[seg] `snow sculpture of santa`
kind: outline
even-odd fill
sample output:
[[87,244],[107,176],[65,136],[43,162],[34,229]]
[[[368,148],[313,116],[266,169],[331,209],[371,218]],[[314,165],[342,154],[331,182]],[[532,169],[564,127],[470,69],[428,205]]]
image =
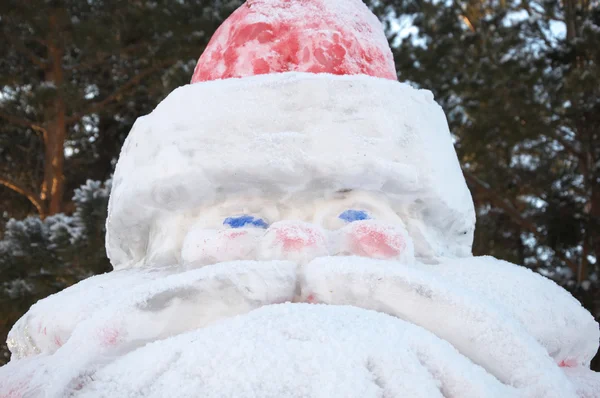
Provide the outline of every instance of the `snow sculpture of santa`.
[[588,368],[600,342],[597,322],[571,295],[551,281],[524,268],[491,258],[470,255],[475,219],[472,200],[462,175],[444,114],[429,92],[397,82],[392,56],[380,24],[360,0],[248,0],[219,28],[197,65],[191,85],[176,89],[149,115],[139,118],[125,143],[115,173],[107,224],[107,249],[115,271],[90,278],[35,304],[16,324],[8,337],[13,360],[0,370],[0,396],[5,397],[432,397],[600,397],[600,376]]

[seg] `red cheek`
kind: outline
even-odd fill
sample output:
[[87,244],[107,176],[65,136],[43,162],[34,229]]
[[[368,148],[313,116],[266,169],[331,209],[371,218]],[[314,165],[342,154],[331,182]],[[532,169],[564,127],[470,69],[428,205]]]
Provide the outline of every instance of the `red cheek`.
[[398,256],[406,248],[406,243],[403,237],[397,233],[369,225],[360,225],[355,228],[350,235],[350,250],[353,254],[361,256],[380,258],[390,258]]
[[61,338],[57,335],[55,335],[54,338],[54,342],[57,347],[61,347],[63,344],[63,342]]

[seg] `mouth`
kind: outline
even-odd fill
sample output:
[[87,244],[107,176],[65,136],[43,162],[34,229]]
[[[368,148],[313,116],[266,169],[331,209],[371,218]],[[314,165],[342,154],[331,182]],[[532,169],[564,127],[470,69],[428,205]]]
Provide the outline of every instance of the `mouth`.
[[[487,380],[505,393],[507,389],[524,390],[562,391],[569,383],[556,363],[565,359],[569,352],[555,351],[550,357],[525,328],[496,305],[445,278],[442,267],[356,257],[319,257],[304,265],[286,261],[241,261],[218,263],[197,269],[176,273],[166,270],[125,270],[94,277],[62,292],[60,302],[39,303],[17,323],[9,335],[11,350],[18,358],[44,353],[52,364],[70,364],[60,374],[56,386],[73,386],[74,381],[89,376],[113,361],[170,341],[199,333],[208,333],[229,324],[270,314],[276,319],[287,319],[297,312],[300,318],[307,317],[305,328],[315,330],[316,335],[325,336],[321,323],[330,324],[334,312],[347,313],[342,323],[332,328],[351,329],[353,316],[378,325],[371,317],[381,317],[395,344],[404,347],[407,343],[398,337],[407,333],[438,341],[433,354],[420,353],[421,359],[434,355],[424,368],[445,363],[437,350],[452,349],[453,363],[465,363],[465,376],[474,369],[487,375],[479,380]],[[318,321],[306,313],[321,312],[324,318]],[[404,348],[415,354],[415,348]],[[259,324],[259,329],[272,327]]]

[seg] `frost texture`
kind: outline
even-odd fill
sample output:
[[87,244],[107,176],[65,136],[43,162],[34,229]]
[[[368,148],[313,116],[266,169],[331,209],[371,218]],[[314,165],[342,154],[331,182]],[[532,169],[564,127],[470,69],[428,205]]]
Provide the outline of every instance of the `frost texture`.
[[[82,397],[136,396],[160,397],[168,395],[174,385],[181,386],[176,393],[181,397],[238,397],[242,396],[279,397],[346,397],[350,398],[391,397],[506,397],[514,393],[514,389],[505,386],[460,355],[451,345],[414,325],[385,315],[350,307],[312,306],[305,304],[284,304],[263,308],[243,317],[230,320],[211,328],[194,332],[148,346],[119,360],[95,375],[94,380],[82,390]],[[135,369],[146,358],[160,358],[160,364]]]
[[[321,257],[300,268],[290,262],[275,261],[222,263],[184,272],[175,268],[159,271],[131,269],[93,277],[36,304],[11,330],[11,348],[18,357],[0,370],[0,390],[38,396],[41,390],[48,396],[165,396],[177,386],[177,396],[322,396],[367,397],[374,396],[515,397],[592,397],[600,384],[598,374],[589,370],[589,361],[598,348],[599,326],[579,303],[555,283],[523,268],[487,257],[466,259],[433,265],[409,264],[356,257]],[[276,303],[302,301],[320,305]]]

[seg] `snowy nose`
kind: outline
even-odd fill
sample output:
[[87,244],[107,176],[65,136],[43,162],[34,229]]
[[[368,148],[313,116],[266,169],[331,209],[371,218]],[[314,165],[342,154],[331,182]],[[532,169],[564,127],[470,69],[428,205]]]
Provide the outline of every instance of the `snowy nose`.
[[296,221],[282,221],[273,223],[262,238],[259,247],[259,258],[263,260],[286,260],[304,264],[317,257],[328,255],[327,240],[325,232],[319,227],[312,224]]
[[408,236],[408,233],[400,226],[382,223],[375,220],[367,220],[354,222],[341,229],[342,238],[340,244],[341,252],[350,254],[378,259],[409,259],[414,257],[412,242]]

